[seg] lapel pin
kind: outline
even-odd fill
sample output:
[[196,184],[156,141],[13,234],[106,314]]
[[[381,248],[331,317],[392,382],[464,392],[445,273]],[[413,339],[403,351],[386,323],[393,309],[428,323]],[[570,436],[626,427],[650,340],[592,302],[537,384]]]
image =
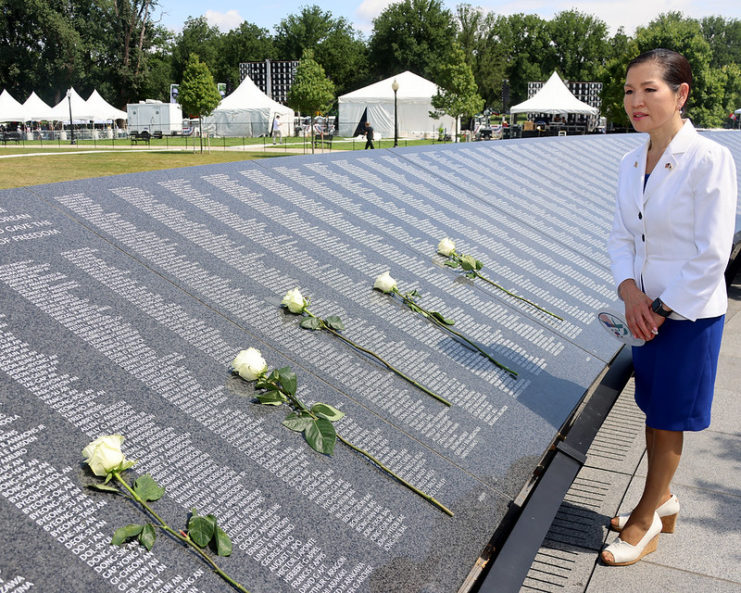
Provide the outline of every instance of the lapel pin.
[[672,164],[670,163],[666,163],[665,166],[665,168],[671,170],[672,168]]
[[637,168],[638,166],[638,162],[636,162],[638,161],[634,162],[634,168]]

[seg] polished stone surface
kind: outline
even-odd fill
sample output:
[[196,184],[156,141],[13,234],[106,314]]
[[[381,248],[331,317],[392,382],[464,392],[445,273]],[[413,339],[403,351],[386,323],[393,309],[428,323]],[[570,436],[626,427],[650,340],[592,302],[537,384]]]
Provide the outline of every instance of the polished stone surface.
[[[634,138],[586,138],[580,142],[507,143],[296,157],[102,178],[1,192],[0,250],[0,462],[11,470],[0,477],[0,520],[18,534],[0,561],[0,579],[23,578],[40,590],[224,590],[222,581],[164,537],[148,555],[134,545],[117,549],[107,544],[115,527],[141,520],[141,513],[118,498],[83,488],[90,478],[81,466],[80,450],[95,437],[115,431],[126,435],[125,452],[139,461],[132,474],[151,472],[168,490],[156,506],[178,528],[191,508],[214,513],[235,541],[235,553],[220,563],[253,593],[287,591],[456,592],[557,433],[619,348],[594,321],[594,312],[615,302],[603,248],[617,160]],[[330,403],[347,413],[337,430],[454,510],[451,519],[360,456],[338,443],[334,457],[320,456],[281,424],[288,410],[254,404],[250,386],[227,372],[231,357],[247,346],[259,347],[271,367],[290,365],[297,372],[302,399]],[[449,409],[334,336],[299,328],[299,319],[279,307],[284,292],[299,286],[318,316],[339,315],[347,327],[341,334],[372,350],[454,404]],[[455,318],[456,327],[519,374],[517,380],[395,300],[371,289],[375,276],[389,269],[403,291],[418,289],[421,304]],[[485,263],[484,271],[505,287],[564,316],[562,323],[487,285],[446,267],[434,248],[444,235]],[[41,550],[47,560],[41,570],[30,549]],[[512,174],[528,165],[537,175]]]

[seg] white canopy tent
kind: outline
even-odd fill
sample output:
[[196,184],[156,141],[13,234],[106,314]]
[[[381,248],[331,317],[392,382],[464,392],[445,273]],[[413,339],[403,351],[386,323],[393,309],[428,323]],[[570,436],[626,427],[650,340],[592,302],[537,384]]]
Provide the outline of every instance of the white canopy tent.
[[437,136],[437,130],[441,126],[451,132],[455,127],[455,119],[447,115],[439,119],[430,118],[429,113],[432,109],[431,99],[438,91],[438,85],[409,71],[405,71],[397,75],[339,97],[339,136],[352,137],[366,109],[367,119],[371,124],[377,137],[394,137],[394,94],[392,86],[394,80],[398,82],[397,100],[398,136]]
[[33,91],[23,104],[23,108],[25,117],[25,121],[50,121],[55,119],[55,118],[52,108],[48,105],[34,93]]
[[[127,112],[123,111],[112,106],[99,94],[95,89],[85,103],[88,108],[93,114],[93,119],[95,123],[105,123],[120,119],[127,120]],[[75,115],[73,106],[73,117]]]
[[294,111],[287,107],[273,100],[260,90],[249,77],[245,77],[241,84],[229,95],[225,97],[211,115],[203,118],[203,131],[209,135],[226,136],[258,137],[271,134],[274,117],[279,114],[281,134],[285,136],[290,136],[293,130]]
[[579,100],[570,92],[555,70],[550,78],[534,96],[510,109],[511,114],[523,113],[567,114],[571,113],[589,115],[597,115],[599,110]]
[[0,95],[0,121],[5,122],[21,122],[25,121],[23,107],[16,99],[12,97],[8,91],[4,89]]
[[70,117],[70,101],[72,118],[74,123],[88,123],[95,118],[94,110],[87,104],[73,88],[68,89],[69,97],[65,93],[65,97],[56,105],[51,110],[53,120],[69,123]]

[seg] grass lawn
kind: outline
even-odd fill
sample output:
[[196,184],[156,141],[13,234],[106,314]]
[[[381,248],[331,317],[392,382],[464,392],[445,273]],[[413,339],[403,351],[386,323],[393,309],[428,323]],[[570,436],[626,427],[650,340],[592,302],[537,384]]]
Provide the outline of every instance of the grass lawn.
[[[86,154],[66,154],[56,149],[48,156],[27,156],[15,158],[0,158],[0,189],[4,189],[80,179],[154,170],[184,167],[281,156],[287,153],[214,151],[202,154],[185,151],[156,152],[152,151],[131,152],[115,151]],[[8,151],[0,151],[0,155],[16,153],[15,148]],[[37,148],[30,152],[39,152]]]
[[[154,170],[184,167],[301,154],[310,154],[312,148],[300,138],[285,138],[283,144],[274,147],[270,139],[256,138],[210,138],[211,151],[193,151],[193,139],[176,137],[152,140],[149,149],[144,145],[132,146],[128,140],[104,141],[81,141],[76,145],[53,142],[26,141],[18,145],[0,146],[0,189],[28,186],[80,179]],[[328,141],[316,149],[321,152],[364,149],[365,141],[335,138],[331,146]],[[432,140],[412,140],[400,139],[399,147],[431,144]],[[377,149],[393,148],[393,140],[384,139],[374,142]],[[238,146],[252,146],[252,150],[239,150]],[[9,158],[1,158],[10,155],[28,155]]]

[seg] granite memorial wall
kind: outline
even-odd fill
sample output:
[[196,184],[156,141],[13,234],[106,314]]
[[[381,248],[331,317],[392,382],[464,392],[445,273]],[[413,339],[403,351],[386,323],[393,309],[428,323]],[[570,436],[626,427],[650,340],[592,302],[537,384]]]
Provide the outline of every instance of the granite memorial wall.
[[[0,192],[0,519],[8,540],[0,557],[0,591],[213,592],[229,588],[207,565],[171,537],[160,535],[151,553],[135,543],[111,546],[114,529],[142,521],[141,510],[123,498],[85,487],[96,479],[82,463],[81,450],[99,435],[121,433],[133,476],[149,473],[167,492],[155,505],[170,524],[184,530],[188,512],[213,513],[233,542],[233,553],[217,563],[252,593],[396,592],[447,593],[458,591],[513,501],[528,483],[548,446],[620,348],[597,324],[593,313],[616,302],[603,243],[609,230],[617,162],[639,136],[561,138],[294,157],[125,175]],[[337,432],[453,511],[452,518],[407,488],[369,460],[339,442],[330,457],[311,450],[301,434],[283,427],[287,409],[255,403],[255,386],[229,371],[233,357],[248,346],[260,349],[270,368],[292,367],[302,401],[327,403],[346,415],[336,423]],[[342,317],[345,337],[375,352],[453,404],[444,405],[328,332],[301,329],[300,319],[279,305],[285,292],[298,286],[315,315]],[[418,290],[418,303],[455,319],[455,328],[516,373],[516,377],[388,295],[372,289],[375,277],[389,270],[402,291]],[[482,272],[510,291],[558,315],[562,320],[445,264],[435,247],[444,236],[485,264]]]

